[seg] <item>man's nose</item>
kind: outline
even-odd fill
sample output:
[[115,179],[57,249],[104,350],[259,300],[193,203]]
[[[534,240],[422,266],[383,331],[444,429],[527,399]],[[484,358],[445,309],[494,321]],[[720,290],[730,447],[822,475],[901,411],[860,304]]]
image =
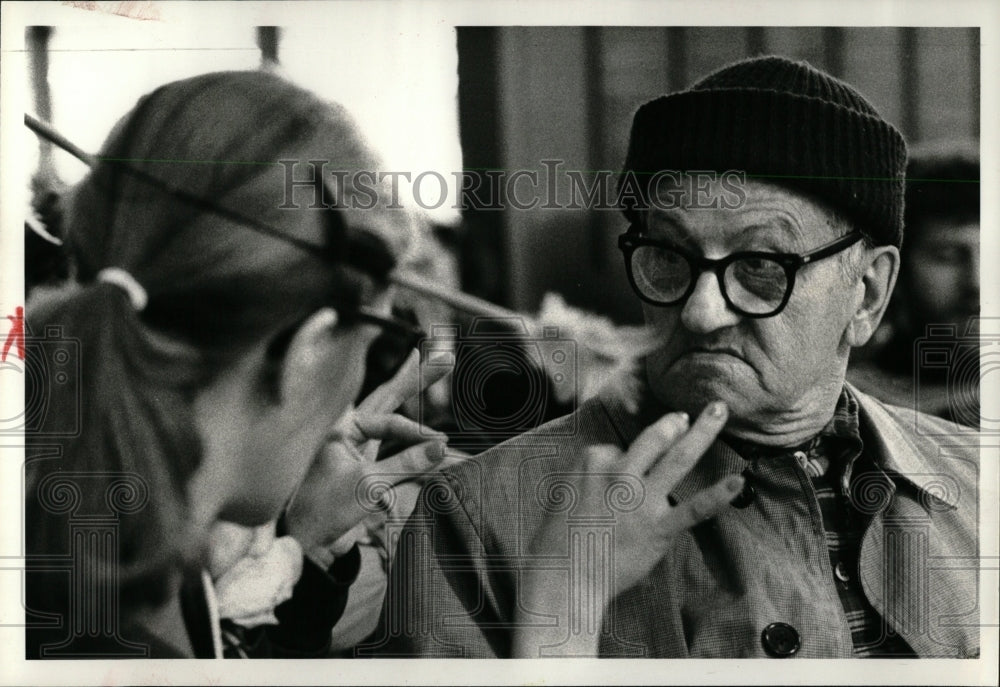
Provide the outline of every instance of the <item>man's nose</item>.
[[722,294],[718,280],[714,273],[707,271],[701,274],[698,278],[693,292],[684,305],[681,314],[681,322],[692,333],[706,334],[721,328],[734,325],[739,322],[740,316],[729,308]]

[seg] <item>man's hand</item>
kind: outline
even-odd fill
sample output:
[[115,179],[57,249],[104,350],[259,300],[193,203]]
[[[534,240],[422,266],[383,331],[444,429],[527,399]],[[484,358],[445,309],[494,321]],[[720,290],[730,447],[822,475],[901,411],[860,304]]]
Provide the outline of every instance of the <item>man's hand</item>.
[[[394,412],[406,401],[451,372],[449,367],[438,364],[421,367],[418,351],[414,351],[394,377],[371,393],[358,407],[347,412],[337,423],[286,510],[286,520],[290,534],[300,542],[308,555],[321,565],[329,564],[334,556],[347,551],[364,531],[364,521],[378,512],[390,495],[385,492],[393,485],[422,478],[425,474],[455,462],[450,454],[446,460],[446,437]],[[393,456],[375,462],[382,441],[390,439],[408,447]]]
[[[589,599],[591,603],[601,603],[584,590],[600,588],[607,574],[613,574],[612,597],[624,592],[648,574],[668,550],[673,537],[720,512],[742,490],[743,478],[732,474],[674,507],[668,501],[667,496],[712,444],[727,421],[727,409],[723,403],[711,403],[690,428],[686,414],[669,413],[642,432],[625,453],[613,446],[591,446],[573,485],[578,499],[572,514],[578,518],[608,516],[606,501],[609,488],[624,478],[642,484],[642,499],[635,509],[623,508],[614,513],[612,549],[614,568],[598,554],[574,565],[573,589],[567,589],[566,571],[540,565],[528,572],[522,589],[527,608],[558,615],[558,626],[538,627],[537,618],[520,615],[522,629],[515,632],[515,655],[537,657],[543,647],[550,649],[544,653],[571,655],[595,655],[604,607],[582,609],[592,619],[596,614],[597,622],[584,622],[572,616],[573,599]],[[533,554],[551,556],[553,551],[565,551],[568,532],[565,514],[554,514],[545,519],[530,547]],[[583,631],[569,633],[571,623]]]

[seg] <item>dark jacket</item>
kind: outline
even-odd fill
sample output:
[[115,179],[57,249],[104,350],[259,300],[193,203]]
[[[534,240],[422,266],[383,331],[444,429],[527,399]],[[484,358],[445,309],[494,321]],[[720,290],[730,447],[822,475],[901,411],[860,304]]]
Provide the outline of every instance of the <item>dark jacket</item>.
[[[509,657],[514,609],[519,600],[519,571],[532,564],[526,548],[548,509],[572,508],[572,495],[560,487],[560,475],[572,472],[584,446],[603,442],[626,448],[655,416],[629,414],[620,403],[598,398],[584,404],[573,414],[499,446],[449,471],[426,486],[411,518],[399,534],[399,547],[390,576],[382,622],[372,642],[360,651],[383,656]],[[756,500],[746,509],[733,508],[677,537],[662,560],[645,579],[615,599],[605,620],[600,655],[650,657],[765,657],[761,631],[775,621],[794,627],[802,642],[798,657],[852,657],[851,634],[833,582],[825,536],[808,478],[796,461],[780,461],[760,473]],[[864,592],[891,632],[898,632],[920,657],[968,657],[978,655],[978,433],[933,417],[887,405],[854,390],[859,403],[862,439],[883,471],[861,486],[873,514],[862,539],[859,568]],[[727,444],[718,440],[672,492],[681,501],[726,475],[741,472],[744,462]],[[569,559],[564,550],[548,560],[568,566]],[[534,609],[546,623],[545,609]]]

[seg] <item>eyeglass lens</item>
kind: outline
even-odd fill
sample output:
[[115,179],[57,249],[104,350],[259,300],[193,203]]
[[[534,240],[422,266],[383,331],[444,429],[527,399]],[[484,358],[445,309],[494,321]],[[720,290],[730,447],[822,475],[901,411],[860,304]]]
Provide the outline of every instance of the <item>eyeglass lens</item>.
[[[722,286],[728,298],[736,308],[752,314],[764,314],[772,311],[782,303],[788,287],[787,273],[782,263],[763,257],[758,256],[738,259],[729,263],[723,273]],[[656,246],[637,246],[632,255],[632,269],[636,286],[644,296],[654,301],[669,304],[680,300],[688,293],[693,276],[692,266],[685,256],[668,248]]]

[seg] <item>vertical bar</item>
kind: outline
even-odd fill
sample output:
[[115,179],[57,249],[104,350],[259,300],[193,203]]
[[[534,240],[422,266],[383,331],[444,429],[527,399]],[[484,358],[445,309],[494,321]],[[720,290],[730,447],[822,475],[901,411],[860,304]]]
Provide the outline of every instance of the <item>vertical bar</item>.
[[901,93],[901,125],[904,135],[910,140],[920,140],[919,121],[920,92],[917,68],[917,58],[918,42],[917,29],[910,27],[900,28],[901,46],[899,55],[902,86]]
[[[484,170],[502,168],[499,134],[500,121],[499,62],[499,35],[496,27],[457,27],[457,37],[459,85],[458,89],[459,129],[464,169],[482,177]],[[465,227],[460,239],[459,255],[462,289],[467,292],[498,304],[510,305],[513,299],[513,288],[510,284],[508,259],[505,247],[505,231],[502,212],[476,211],[480,204],[476,198],[488,199],[494,191],[488,188],[492,182],[486,180],[481,190],[460,188],[460,199]]]
[[685,27],[671,27],[667,30],[667,72],[669,79],[669,87],[672,92],[686,87],[687,73],[687,36]]
[[746,34],[747,54],[752,57],[759,55],[766,54],[767,50],[767,42],[764,27],[756,26],[746,28]]
[[278,55],[279,39],[279,27],[273,26],[257,26],[257,44],[261,52],[261,62],[262,66],[274,65],[279,63]]
[[827,71],[838,78],[842,78],[844,71],[844,45],[845,41],[844,30],[838,27],[824,27],[822,31],[823,50],[825,67]]
[[[584,52],[586,73],[590,76],[585,80],[586,98],[586,139],[588,164],[594,175],[594,184],[602,180],[604,137],[607,132],[603,117],[605,93],[603,88],[604,80],[601,27],[589,26],[584,28]],[[592,210],[587,213],[587,234],[589,263],[596,270],[601,270],[608,261],[608,254],[603,245],[601,218],[598,212]]]
[[972,27],[968,29],[971,55],[970,63],[971,105],[971,136],[978,140],[980,133],[980,92],[982,83],[981,78],[981,56],[980,27]]
[[[28,26],[26,37],[29,55],[29,62],[35,109],[40,119],[46,122],[52,122],[53,116],[51,94],[48,80],[49,62],[49,45],[54,29],[49,26]],[[39,175],[54,175],[53,147],[51,143],[42,137],[37,137],[39,146]]]

